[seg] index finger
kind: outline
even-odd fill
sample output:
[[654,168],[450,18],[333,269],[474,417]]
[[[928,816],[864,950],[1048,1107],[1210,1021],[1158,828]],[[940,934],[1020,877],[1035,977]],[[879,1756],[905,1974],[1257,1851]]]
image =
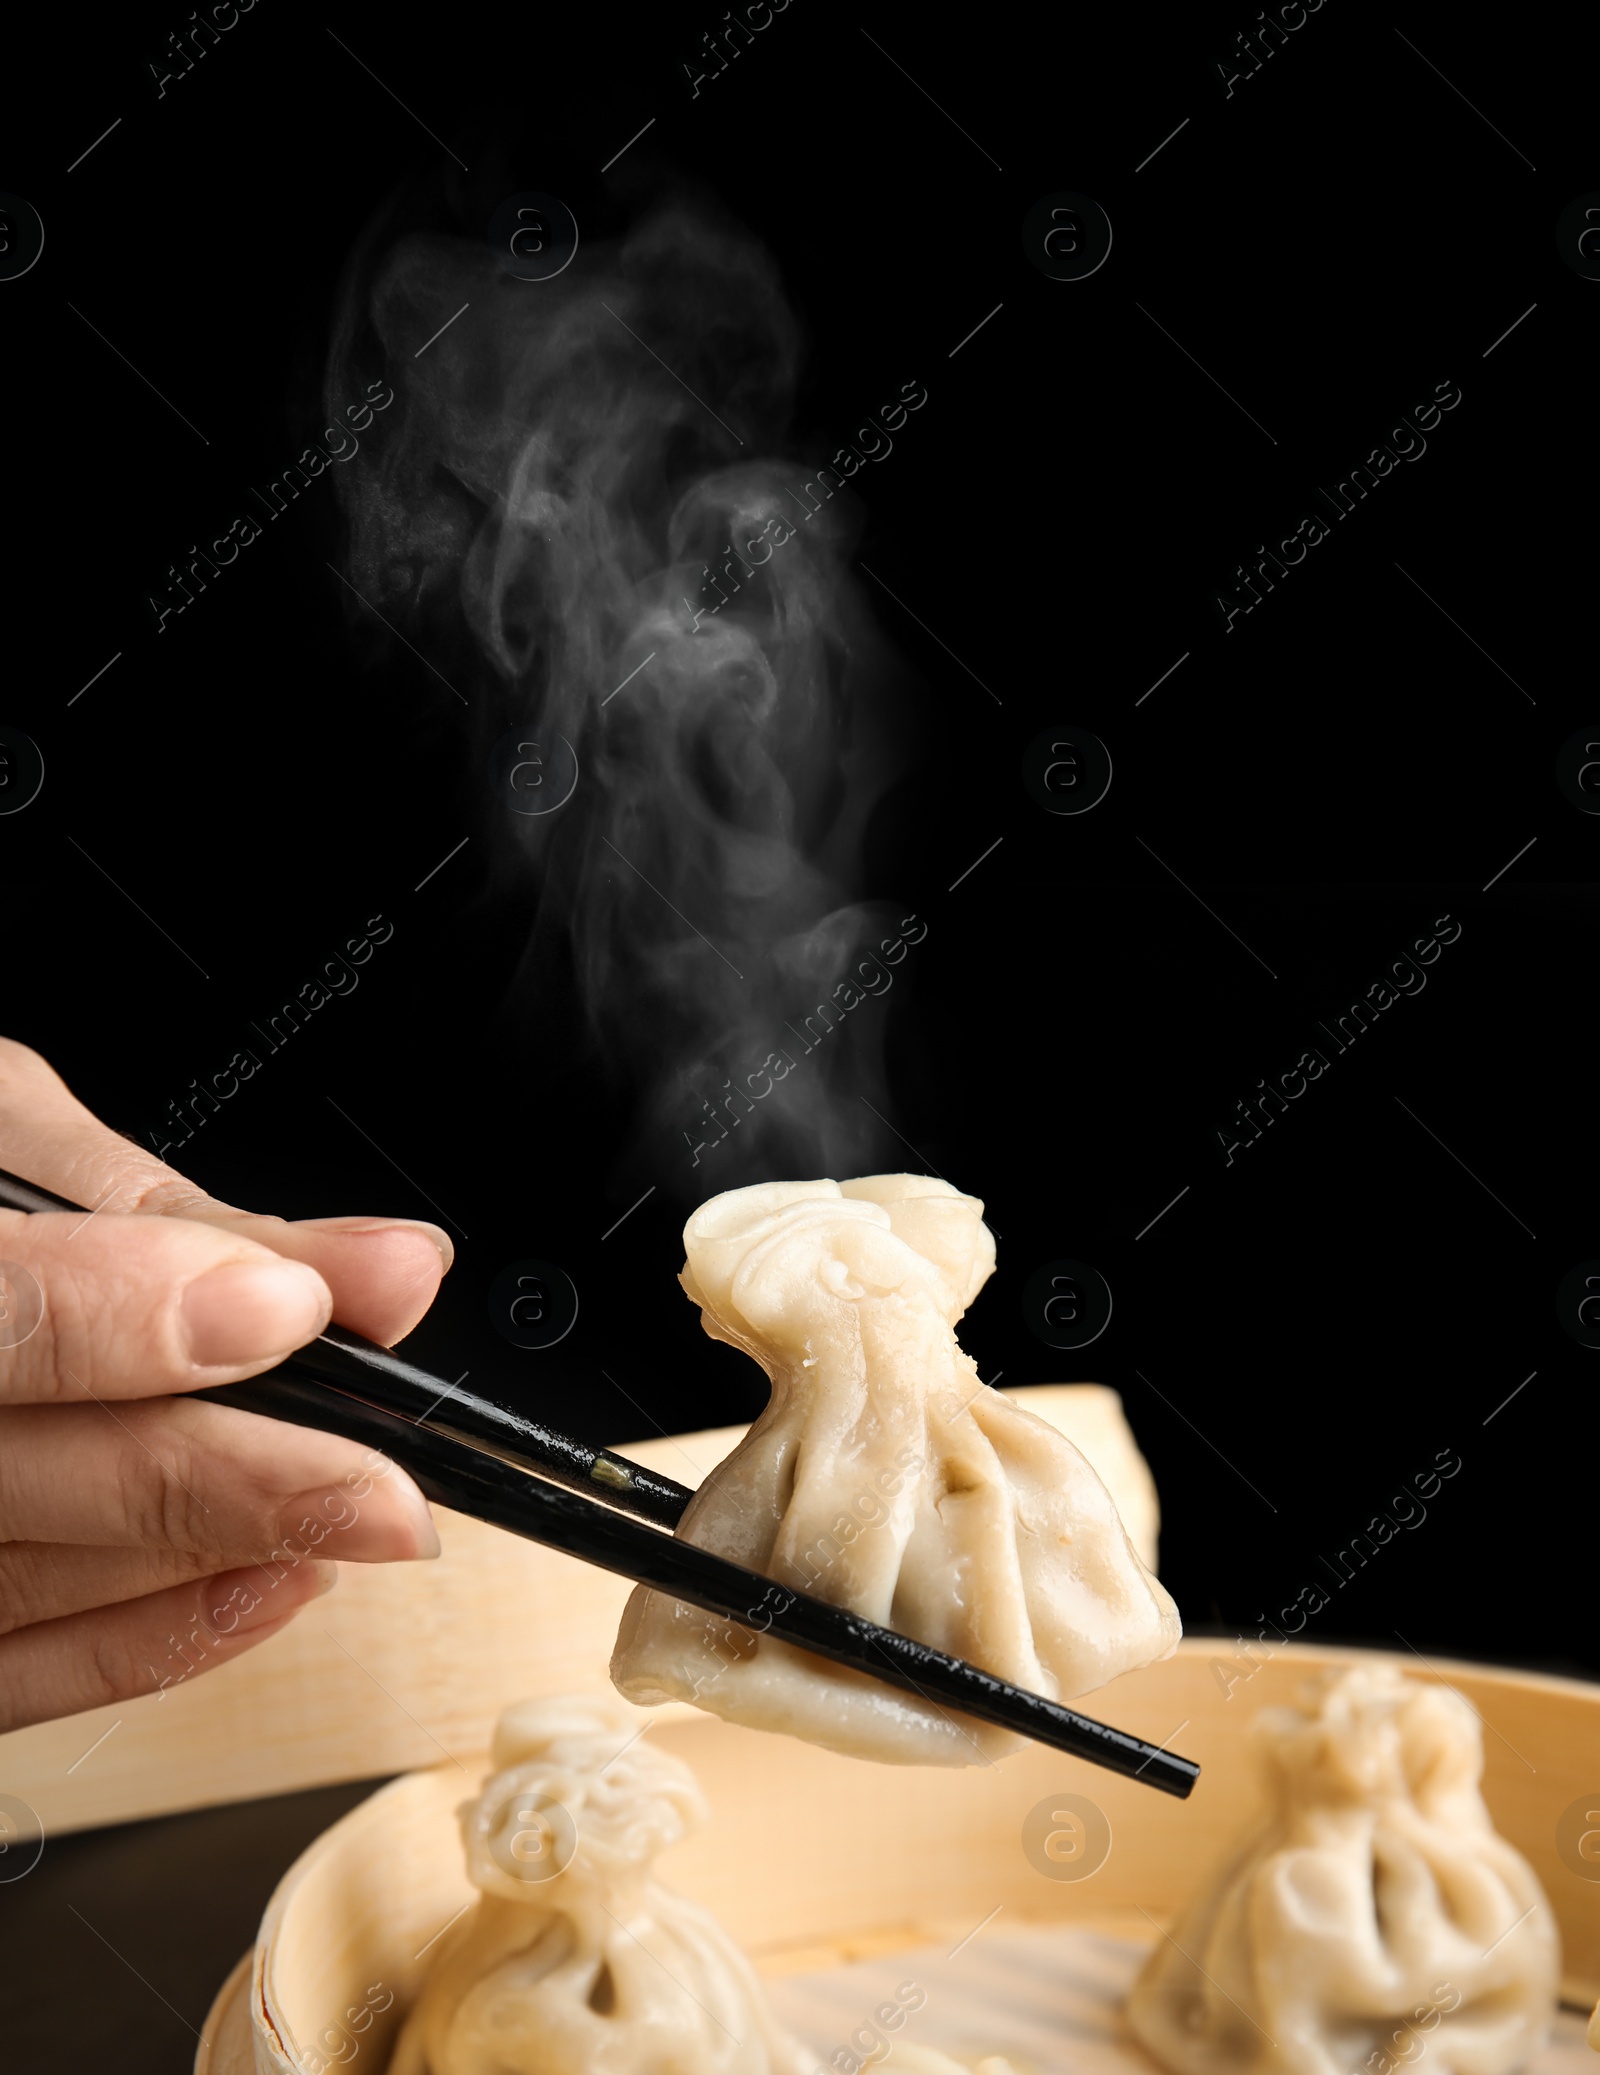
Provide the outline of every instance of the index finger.
[[429,1306],[454,1250],[445,1232],[425,1221],[397,1218],[347,1218],[293,1222],[250,1213],[216,1199],[156,1155],[110,1129],[84,1105],[42,1055],[15,1041],[0,1037],[0,1166],[97,1214],[102,1210],[180,1217],[211,1224],[315,1268],[330,1288],[338,1321],[388,1346],[409,1331]]

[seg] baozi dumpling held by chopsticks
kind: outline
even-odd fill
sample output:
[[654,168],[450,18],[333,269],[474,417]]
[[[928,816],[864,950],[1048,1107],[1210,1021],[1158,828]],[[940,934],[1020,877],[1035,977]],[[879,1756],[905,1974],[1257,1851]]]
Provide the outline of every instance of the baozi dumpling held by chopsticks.
[[1167,2069],[1187,2075],[1389,2075],[1424,2057],[1434,2075],[1506,2075],[1526,2064],[1544,2036],[1554,2005],[1560,1951],[1554,1918],[1531,1866],[1495,1831],[1481,1795],[1482,1741],[1479,1721],[1467,1702],[1450,1689],[1408,1679],[1392,1666],[1374,1665],[1327,1673],[1307,1695],[1307,1711],[1270,1710],[1254,1729],[1273,1801],[1264,1822],[1158,1943],[1127,1998],[1133,2032]]
[[[1140,1560],[1100,1479],[1074,1445],[1035,1416],[983,1387],[953,1328],[995,1266],[981,1202],[924,1176],[756,1185],[711,1199],[686,1224],[683,1284],[710,1335],[747,1351],[771,1378],[771,1401],[737,1448],[697,1492],[677,1530],[682,1539],[976,1664],[1021,1687],[1064,1702],[1172,1652],[1181,1629],[1173,1601]],[[635,1703],[687,1700],[735,1722],[792,1734],[851,1755],[898,1762],[965,1764],[1015,1747],[1016,1739],[764,1636],[642,1587],[629,1599],[611,1666],[614,1682]]]

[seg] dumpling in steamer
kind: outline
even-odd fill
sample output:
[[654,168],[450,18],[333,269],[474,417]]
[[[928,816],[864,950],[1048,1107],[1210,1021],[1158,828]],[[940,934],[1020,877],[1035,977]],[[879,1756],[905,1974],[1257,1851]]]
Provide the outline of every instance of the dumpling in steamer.
[[1217,1878],[1197,1895],[1156,1947],[1129,1994],[1126,2012],[1135,2035],[1175,2075],[1389,2075],[1422,2058],[1436,2075],[1504,2075],[1527,2064],[1543,2038],[1554,2006],[1560,1954],[1554,1918],[1531,1866],[1494,1829],[1481,1795],[1482,1744],[1479,1720],[1461,1696],[1376,1664],[1331,1672],[1307,1692],[1307,1711],[1270,1710],[1254,1726],[1271,1793],[1270,1813]]
[[[771,1377],[771,1401],[741,1443],[696,1494],[677,1530],[683,1539],[977,1664],[1017,1685],[1063,1702],[1171,1653],[1181,1632],[1175,1604],[1135,1553],[1106,1488],[1076,1448],[1044,1421],[983,1387],[952,1329],[994,1268],[994,1245],[979,1202],[924,1176],[759,1185],[713,1198],[687,1222],[684,1283],[708,1333],[748,1352]],[[964,1764],[1014,1747],[1016,1739],[642,1587],[629,1599],[612,1662],[612,1677],[626,1697],[643,1704],[682,1699],[749,1726],[791,1733],[848,1754],[896,1762]]]
[[482,1893],[472,1913],[446,1934],[396,2048],[389,2075],[660,2075],[669,2068],[704,2075],[810,2075],[810,2060],[776,2022],[750,1965],[710,1913],[651,1879],[653,1857],[705,1818],[704,1800],[687,1766],[642,1739],[637,1719],[612,1696],[534,1701],[505,1711],[494,1735],[495,1774],[460,1812],[469,1876]]

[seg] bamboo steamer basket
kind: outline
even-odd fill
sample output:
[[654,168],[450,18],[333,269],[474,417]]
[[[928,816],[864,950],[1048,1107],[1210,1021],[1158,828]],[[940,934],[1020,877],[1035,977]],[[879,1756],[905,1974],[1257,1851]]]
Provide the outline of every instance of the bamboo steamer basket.
[[[1484,1721],[1484,1794],[1497,1827],[1532,1863],[1557,1914],[1563,1949],[1562,2001],[1587,2008],[1600,1996],[1600,1881],[1579,1878],[1557,1852],[1558,1820],[1600,1785],[1600,1685],[1478,1666],[1292,1643],[1257,1653],[1256,1670],[1218,1639],[1189,1639],[1170,1660],[1120,1678],[1083,1703],[1093,1715],[1199,1760],[1203,1775],[1187,1803],[1033,1744],[998,1763],[953,1769],[872,1765],[676,1706],[638,1712],[652,1739],[691,1766],[711,1802],[711,1822],[661,1857],[658,1877],[716,1913],[766,1976],[813,1971],[956,1936],[1002,1905],[1011,1924],[1053,1922],[1147,1940],[1172,1918],[1259,1805],[1244,1731],[1258,1708],[1294,1702],[1306,1677],[1328,1668],[1378,1660],[1459,1690]],[[444,1932],[478,1897],[466,1876],[455,1812],[490,1770],[486,1749],[397,1777],[318,1838],[286,1873],[266,1908],[255,1944],[221,1988],[205,2025],[195,2075],[323,2075],[340,2066],[380,2075]],[[523,1696],[609,1689],[606,1670],[624,1585],[543,1551],[572,1589],[521,1593],[497,1617],[517,1624]],[[1043,1800],[1085,1796],[1109,1819],[1112,1848],[1092,1878],[1061,1882],[1039,1873],[1022,1845],[1024,1822]],[[1096,1423],[1107,1482],[1149,1480],[1136,1451],[1112,1473],[1121,1415],[1112,1394],[1095,1391],[1080,1408]],[[1015,1394],[1066,1430],[1075,1425],[1071,1388]],[[679,1440],[629,1450],[669,1474],[684,1474]],[[707,1468],[709,1436],[684,1436],[690,1454]],[[719,1456],[737,1434],[718,1431]]]
[[[1291,1702],[1307,1673],[1379,1654],[1284,1645],[1229,1702],[1213,1669],[1216,1643],[1196,1639],[1167,1661],[1102,1688],[1093,1705],[1102,1717],[1154,1740],[1170,1738],[1204,1767],[1200,1783],[1186,1804],[1034,1745],[994,1766],[946,1770],[872,1765],[707,1718],[663,1721],[651,1738],[688,1762],[709,1794],[712,1822],[661,1859],[661,1878],[715,1911],[766,1974],[812,1969],[955,1936],[1002,1903],[1010,1920],[1053,1920],[1140,1937],[1170,1920],[1256,1804],[1241,1732],[1256,1706]],[[454,1810],[488,1769],[481,1760],[469,1780],[448,1764],[396,1779],[322,1835],[293,1866],[268,1904],[255,1949],[223,1987],[206,2025],[195,2075],[311,2075],[356,2063],[378,2075],[443,1929],[477,1897],[465,1876]],[[1555,1821],[1600,1766],[1600,1687],[1474,1667],[1438,1666],[1488,1724],[1484,1791],[1498,1828],[1533,1862],[1559,1919],[1565,1959],[1564,2000],[1589,2005],[1600,1992],[1600,1885],[1575,1878],[1555,1853]],[[1109,1817],[1113,1847],[1092,1879],[1059,1884],[1037,1874],[1020,1845],[1023,1822],[1044,1796],[1087,1795]]]

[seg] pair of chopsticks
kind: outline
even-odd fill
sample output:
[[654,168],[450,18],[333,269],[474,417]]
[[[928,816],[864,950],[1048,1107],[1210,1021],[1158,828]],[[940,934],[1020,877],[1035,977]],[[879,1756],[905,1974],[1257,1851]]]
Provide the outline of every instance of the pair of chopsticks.
[[[269,1372],[244,1382],[193,1393],[211,1402],[334,1433],[376,1448],[404,1467],[428,1499],[618,1574],[982,1722],[1013,1732],[1185,1799],[1200,1773],[1196,1763],[1005,1682],[980,1668],[677,1539],[671,1534],[693,1493],[610,1450],[593,1448],[499,1400],[450,1384],[341,1326],[331,1325],[325,1333]],[[26,1212],[85,1212],[84,1208],[0,1170],[0,1207]]]

